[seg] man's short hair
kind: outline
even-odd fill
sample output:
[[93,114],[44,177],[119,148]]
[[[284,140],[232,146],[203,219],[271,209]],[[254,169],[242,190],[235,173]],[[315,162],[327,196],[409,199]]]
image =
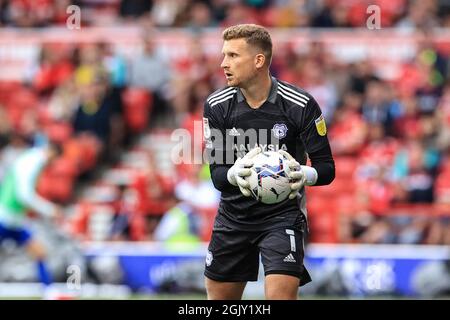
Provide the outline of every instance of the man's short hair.
[[254,24],[241,24],[229,27],[223,31],[223,40],[239,39],[244,38],[249,45],[255,46],[261,49],[266,58],[267,65],[270,65],[272,57],[272,42],[271,37],[269,33],[264,27]]

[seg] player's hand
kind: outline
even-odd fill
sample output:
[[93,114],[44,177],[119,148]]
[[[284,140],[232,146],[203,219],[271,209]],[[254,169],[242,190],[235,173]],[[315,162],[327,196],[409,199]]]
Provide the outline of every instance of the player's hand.
[[287,152],[283,150],[279,150],[279,153],[283,155],[284,157],[288,159],[286,162],[288,171],[286,170],[287,175],[291,182],[291,192],[289,195],[289,199],[295,199],[299,190],[305,185],[307,179],[305,174],[301,168],[300,164]]
[[245,180],[245,176],[246,177],[251,175],[251,168],[254,165],[253,158],[261,152],[261,147],[256,147],[250,151],[243,157],[237,159],[232,167],[228,170],[227,174],[227,178],[230,183],[235,186],[238,186],[242,194],[247,197],[251,196],[251,192],[249,188],[250,186],[249,182]]

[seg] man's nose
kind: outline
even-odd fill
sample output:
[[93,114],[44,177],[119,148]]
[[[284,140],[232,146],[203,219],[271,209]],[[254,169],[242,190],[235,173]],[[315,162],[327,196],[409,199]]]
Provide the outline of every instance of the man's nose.
[[224,58],[220,66],[225,69],[226,68],[228,68],[228,64],[226,58]]

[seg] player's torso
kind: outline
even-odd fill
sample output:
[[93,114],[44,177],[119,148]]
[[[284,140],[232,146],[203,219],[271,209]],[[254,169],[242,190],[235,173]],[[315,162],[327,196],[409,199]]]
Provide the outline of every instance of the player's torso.
[[[233,98],[227,101],[224,125],[227,152],[232,152],[235,158],[244,156],[250,150],[257,146],[261,147],[263,151],[275,151],[282,149],[294,155],[304,152],[298,138],[300,130],[289,116],[288,107],[279,96],[273,102],[267,101],[258,108],[254,109],[249,106],[245,100],[240,102]],[[222,199],[219,217],[223,223],[231,225],[236,228],[242,228],[246,230],[254,230],[290,225],[301,219],[300,203],[295,200],[286,200],[280,203],[269,205],[262,204],[252,198],[245,197],[240,194],[232,194],[222,193]]]
[[234,151],[235,156],[241,157],[256,146],[260,146],[263,151],[275,151],[282,149],[295,154],[298,131],[294,123],[290,120],[285,112],[279,104],[274,104],[267,101],[257,109],[253,109],[248,105],[246,101],[238,102],[229,106],[230,109],[224,123],[225,127],[226,141],[227,149]]

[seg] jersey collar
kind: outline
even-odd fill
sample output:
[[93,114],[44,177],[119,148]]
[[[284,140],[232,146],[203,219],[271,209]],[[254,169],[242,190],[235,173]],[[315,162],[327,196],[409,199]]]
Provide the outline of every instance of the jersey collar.
[[[276,78],[272,76],[271,77],[272,82],[270,92],[267,101],[271,102],[269,103],[275,104],[276,102],[278,86],[278,82]],[[240,89],[241,88],[237,88],[237,99],[238,103],[245,101],[245,97],[242,93]]]

